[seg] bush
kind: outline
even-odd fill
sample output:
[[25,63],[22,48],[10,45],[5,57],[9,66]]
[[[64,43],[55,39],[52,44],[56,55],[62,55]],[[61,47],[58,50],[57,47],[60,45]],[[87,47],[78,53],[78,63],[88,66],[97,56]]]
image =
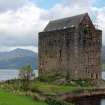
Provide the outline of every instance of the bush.
[[67,103],[63,101],[57,100],[50,97],[48,97],[45,102],[49,105],[72,105],[74,104]]
[[20,69],[19,76],[20,80],[21,78],[21,85],[23,90],[24,88],[24,91],[26,91],[30,90],[30,87],[31,83],[30,85],[32,77],[33,74],[31,65],[27,65],[23,67]]
[[65,78],[65,75],[60,73],[58,69],[58,71],[53,70],[51,71],[46,73],[46,75],[43,75],[43,74],[39,76],[39,80],[42,82],[50,82],[50,83],[60,79]]
[[31,97],[36,101],[45,101],[45,97],[44,96],[37,93],[33,93],[35,94]]

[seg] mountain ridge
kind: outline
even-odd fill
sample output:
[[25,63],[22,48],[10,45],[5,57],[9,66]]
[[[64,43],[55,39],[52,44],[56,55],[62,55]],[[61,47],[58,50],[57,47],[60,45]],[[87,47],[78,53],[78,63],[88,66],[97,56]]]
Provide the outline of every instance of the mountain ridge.
[[0,52],[0,69],[19,69],[23,66],[28,64],[32,65],[33,70],[34,69],[37,69],[38,61],[38,54],[30,50],[22,49],[18,48],[11,51],[5,52]]

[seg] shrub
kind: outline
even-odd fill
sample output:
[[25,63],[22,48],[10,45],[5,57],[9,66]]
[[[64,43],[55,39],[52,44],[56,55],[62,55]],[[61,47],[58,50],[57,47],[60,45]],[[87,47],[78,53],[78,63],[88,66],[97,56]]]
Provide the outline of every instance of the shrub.
[[33,74],[31,65],[27,65],[25,66],[20,69],[19,76],[21,80],[21,85],[24,90],[27,91],[30,89],[30,85],[32,77]]
[[35,94],[31,97],[36,101],[45,101],[45,97],[37,93],[33,93]]
[[49,105],[72,105],[74,104],[66,103],[66,102],[54,99],[54,98],[49,97],[44,101]]

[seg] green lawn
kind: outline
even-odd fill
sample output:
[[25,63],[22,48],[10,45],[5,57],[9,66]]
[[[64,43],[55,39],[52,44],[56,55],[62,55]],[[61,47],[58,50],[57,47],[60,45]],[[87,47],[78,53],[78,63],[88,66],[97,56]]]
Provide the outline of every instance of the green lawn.
[[32,99],[33,98],[28,97],[15,95],[15,94],[4,91],[0,90],[0,105],[47,105],[45,103],[41,102],[37,102]]
[[[37,99],[41,100],[42,97],[42,100],[44,96],[44,99],[46,95],[51,96],[49,95],[54,95],[67,92],[78,92],[85,89],[91,89],[95,87],[91,86],[90,82],[86,81],[82,81],[78,80],[80,81],[72,81],[72,83],[66,84],[62,84],[62,85],[46,82],[36,81],[32,81],[31,84],[30,90],[31,94],[35,95]],[[0,105],[48,105],[42,101],[36,101],[31,98],[34,96],[24,96],[24,92],[25,94],[26,92],[19,88],[19,86],[18,81],[12,81],[14,82],[6,83],[1,83],[0,86]],[[46,94],[43,94],[44,93]]]

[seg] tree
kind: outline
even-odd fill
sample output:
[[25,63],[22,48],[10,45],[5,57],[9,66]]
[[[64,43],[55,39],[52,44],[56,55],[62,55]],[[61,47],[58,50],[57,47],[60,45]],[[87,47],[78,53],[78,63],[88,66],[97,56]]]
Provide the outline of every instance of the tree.
[[21,85],[22,87],[26,92],[29,88],[30,90],[30,82],[32,78],[33,73],[31,65],[27,65],[21,68],[19,73],[19,77],[21,80]]

